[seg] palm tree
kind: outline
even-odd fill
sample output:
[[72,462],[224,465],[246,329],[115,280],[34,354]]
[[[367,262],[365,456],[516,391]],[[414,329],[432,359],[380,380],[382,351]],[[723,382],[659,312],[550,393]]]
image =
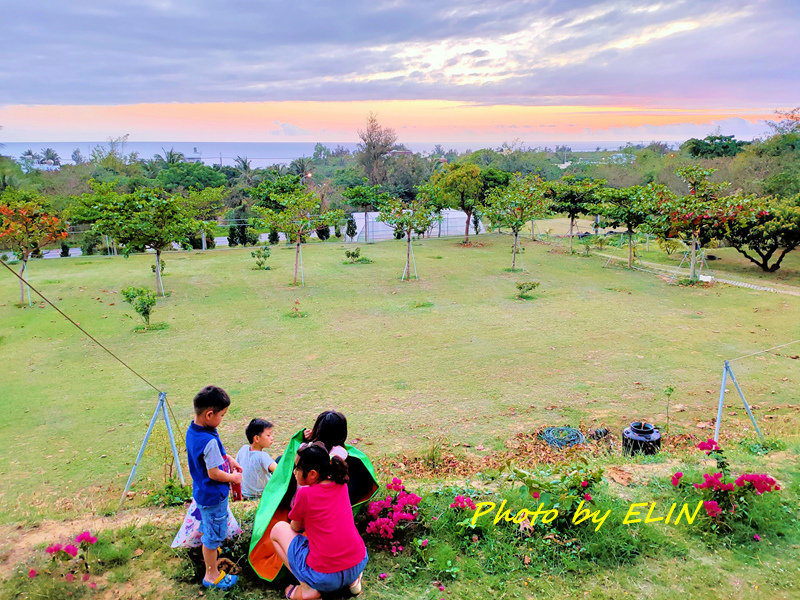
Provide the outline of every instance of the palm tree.
[[182,162],[185,157],[183,153],[174,150],[174,146],[167,152],[162,146],[163,156],[158,154],[153,157],[157,160],[163,161],[167,166],[171,166]]
[[32,149],[28,149],[22,153],[20,157],[21,161],[28,161],[38,163],[41,161],[41,156],[33,151]]
[[299,175],[304,179],[307,177],[311,176],[311,171],[313,167],[313,163],[311,159],[305,156],[296,159],[291,162],[289,168],[290,174]]
[[239,172],[238,181],[244,183],[249,186],[253,186],[253,171],[251,165],[251,161],[246,157],[237,156],[235,159],[235,167]]
[[71,158],[75,165],[79,165],[83,164],[87,161],[83,156],[79,148],[76,148],[72,153]]
[[55,165],[60,166],[60,158],[57,152],[53,149],[49,147],[41,150],[42,156],[41,160],[41,164]]

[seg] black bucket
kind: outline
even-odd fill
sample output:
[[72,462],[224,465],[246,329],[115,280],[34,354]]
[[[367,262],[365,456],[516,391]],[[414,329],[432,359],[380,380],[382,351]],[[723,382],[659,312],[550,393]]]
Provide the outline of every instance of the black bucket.
[[622,446],[623,454],[630,456],[637,454],[650,455],[656,454],[660,451],[661,441],[661,434],[652,424],[639,422],[633,422],[630,427],[626,428],[623,432],[622,437]]

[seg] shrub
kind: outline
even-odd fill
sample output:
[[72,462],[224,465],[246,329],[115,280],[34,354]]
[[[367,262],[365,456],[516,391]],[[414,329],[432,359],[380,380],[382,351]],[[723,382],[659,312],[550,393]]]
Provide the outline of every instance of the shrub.
[[227,238],[228,243],[229,247],[235,247],[239,245],[240,241],[239,232],[239,228],[235,225],[229,225],[229,232]]
[[268,237],[268,241],[270,245],[275,245],[279,243],[279,233],[276,229],[271,229],[269,232]]
[[539,287],[540,282],[517,282],[516,285],[518,291],[516,297],[521,300],[534,298],[528,293]]
[[270,256],[270,249],[268,246],[264,246],[255,250],[251,252],[251,257],[255,258],[256,264],[255,270],[270,270],[270,266],[267,265],[267,260]]
[[354,218],[352,213],[347,216],[345,235],[350,238],[354,238],[357,234],[357,226]]
[[360,247],[356,247],[353,251],[346,250],[345,253],[346,257],[350,261],[343,264],[356,264],[354,263],[368,264],[374,262],[368,258],[361,255]]
[[60,257],[69,257],[70,248],[69,244],[66,243],[66,241],[62,241],[61,246]]
[[327,224],[323,226],[319,227],[316,230],[317,237],[322,241],[327,241],[330,237],[330,228]]
[[171,506],[181,506],[192,500],[192,489],[191,485],[183,486],[179,485],[174,479],[170,479],[163,488],[153,491],[146,499],[145,504],[152,506],[164,507]]
[[[394,477],[391,483],[387,485],[387,490],[391,493],[381,500],[371,502],[367,510],[367,515],[371,519],[366,528],[366,533],[388,540],[395,540],[400,533],[414,523],[418,515],[418,508],[421,498],[415,494],[406,492],[401,480]],[[397,546],[393,544],[392,553],[398,552]],[[404,547],[400,546],[399,551]]]
[[[158,262],[160,262],[160,272],[163,276],[164,273],[166,261],[162,259]],[[156,271],[156,264],[154,263],[155,264],[151,264],[151,270],[154,274]]]
[[132,306],[135,311],[144,321],[147,328],[150,328],[150,317],[156,303],[156,293],[145,288],[129,287],[122,290],[124,300]]

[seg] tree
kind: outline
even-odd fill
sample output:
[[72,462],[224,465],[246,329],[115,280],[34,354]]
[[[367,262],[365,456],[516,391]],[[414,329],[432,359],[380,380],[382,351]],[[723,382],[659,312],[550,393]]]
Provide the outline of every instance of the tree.
[[37,153],[35,153],[32,149],[28,149],[21,154],[20,159],[24,162],[30,162],[38,164],[41,160],[42,156]]
[[368,212],[371,207],[375,207],[389,199],[389,194],[381,191],[381,186],[377,185],[370,186],[364,185],[358,185],[344,191],[342,195],[349,200],[350,204],[364,210],[364,241],[368,242]]
[[79,148],[77,148],[72,151],[71,158],[75,165],[80,165],[86,163],[87,161],[83,156]]
[[237,156],[234,161],[235,167],[239,174],[237,180],[247,186],[252,186],[254,183],[254,173],[251,165],[251,161],[246,157]]
[[175,150],[173,146],[168,152],[162,147],[163,155],[156,154],[154,157],[156,160],[162,162],[167,165],[170,166],[179,164],[183,162],[186,156],[181,152]]
[[691,138],[681,145],[681,149],[687,152],[690,156],[702,158],[729,157],[734,156],[743,150],[750,142],[735,140],[735,136],[709,135],[702,140],[695,138]]
[[549,211],[549,200],[546,193],[548,188],[541,178],[536,175],[530,174],[524,177],[517,177],[512,180],[507,187],[495,186],[478,209],[490,220],[492,229],[503,227],[510,228],[514,236],[514,242],[512,252],[512,272],[515,268],[515,262],[519,244],[519,233],[528,222],[546,216]]
[[125,257],[131,252],[152,249],[156,254],[156,292],[165,295],[160,269],[161,255],[163,251],[171,248],[173,243],[189,243],[189,237],[198,231],[200,226],[196,220],[191,218],[182,198],[157,189],[140,189],[130,194],[114,194],[101,199],[97,207],[100,216],[93,228],[96,232],[108,235],[125,246]]
[[61,160],[57,152],[52,148],[48,148],[41,149],[41,157],[40,164],[53,165],[60,166]]
[[620,189],[610,188],[603,189],[600,195],[601,201],[595,206],[596,213],[601,216],[600,227],[616,227],[621,224],[625,225],[629,241],[628,268],[632,268],[633,262],[632,236],[635,230],[650,222],[652,216],[656,211],[656,207],[659,200],[666,199],[670,194],[664,186],[651,184],[645,187],[635,186]]
[[302,182],[306,178],[312,176],[313,163],[311,159],[304,156],[292,161],[289,166],[289,173],[300,176]]
[[[44,198],[35,192],[7,189],[0,196],[0,239],[9,245],[22,261],[19,275],[24,278],[27,270],[27,263],[32,253],[40,249],[45,245],[67,237],[67,233],[62,221],[48,211]],[[20,280],[20,303],[24,303],[25,284]]]
[[145,288],[135,287],[128,287],[122,290],[122,294],[125,301],[131,305],[136,313],[144,320],[146,328],[150,328],[150,318],[152,311],[156,304],[156,296],[154,292]]
[[429,228],[436,218],[436,207],[426,202],[425,196],[418,195],[415,200],[405,202],[398,198],[383,199],[379,205],[380,213],[378,220],[387,224],[404,233],[407,241],[406,248],[407,259],[402,278],[410,278],[412,233],[422,234]]
[[[774,272],[778,270],[784,257],[791,251],[800,246],[800,194],[792,198],[782,198],[766,200],[762,198],[733,196],[725,198],[735,210],[725,222],[725,239],[740,253],[766,272]],[[770,262],[777,252],[777,259],[770,266]]]
[[781,119],[777,121],[766,121],[766,124],[772,129],[773,133],[778,135],[796,132],[800,129],[800,106],[792,109],[784,111],[780,110],[775,110],[774,113]]
[[191,163],[177,162],[162,170],[158,173],[156,180],[161,187],[168,191],[187,190],[191,189],[202,190],[208,187],[221,187],[227,183],[227,179],[223,173],[201,163]]
[[605,180],[579,179],[574,176],[566,176],[559,182],[554,182],[550,184],[547,194],[551,201],[553,213],[566,213],[570,220],[569,236],[570,240],[570,253],[573,253],[573,232],[576,217],[580,214],[587,214],[590,208],[598,202],[598,192],[606,184]]
[[224,206],[224,198],[227,192],[223,185],[218,187],[206,187],[202,189],[191,189],[188,194],[187,203],[192,213],[192,216],[202,221],[208,221],[216,218]]
[[305,187],[302,183],[301,176],[293,174],[284,174],[272,177],[261,182],[257,187],[245,190],[247,194],[254,202],[254,206],[266,209],[281,209],[281,204],[279,198],[292,193],[305,191]]
[[682,197],[671,195],[665,195],[657,201],[657,211],[651,216],[651,226],[656,233],[665,238],[678,236],[691,238],[690,281],[697,281],[697,250],[700,245],[711,240],[720,229],[720,220],[727,217],[720,208],[719,200],[722,190],[729,184],[725,183],[712,183],[708,179],[717,169],[706,169],[696,165],[679,168],[676,172],[689,188],[689,194]]
[[296,247],[295,263],[293,285],[297,285],[297,277],[301,244],[304,237],[310,232],[323,225],[332,225],[344,218],[344,213],[340,210],[330,211],[324,214],[320,214],[320,199],[312,192],[296,189],[287,193],[277,194],[271,198],[279,205],[279,210],[257,206],[256,211],[260,213],[266,227],[286,232],[288,240],[294,239]]
[[358,129],[358,135],[361,141],[357,148],[357,162],[364,168],[369,184],[373,186],[385,183],[387,179],[387,172],[385,160],[389,152],[396,148],[397,134],[393,129],[381,126],[378,121],[376,113],[370,113],[367,120],[367,125],[364,130]]
[[480,167],[474,164],[459,163],[448,166],[446,171],[434,176],[432,183],[439,188],[448,199],[453,207],[462,210],[466,215],[465,238],[463,244],[469,243],[469,227],[473,212],[479,200],[483,187]]
[[433,209],[435,216],[434,222],[438,222],[439,228],[437,237],[441,237],[441,224],[443,219],[442,214],[443,210],[449,207],[449,203],[448,199],[440,187],[429,183],[417,187],[417,198],[421,198],[425,203]]

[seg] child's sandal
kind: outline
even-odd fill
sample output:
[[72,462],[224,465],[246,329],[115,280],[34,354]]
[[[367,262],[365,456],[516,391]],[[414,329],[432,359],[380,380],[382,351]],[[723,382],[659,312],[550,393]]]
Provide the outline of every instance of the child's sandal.
[[295,585],[290,585],[286,588],[285,595],[288,600],[292,600],[295,590],[301,586]]

